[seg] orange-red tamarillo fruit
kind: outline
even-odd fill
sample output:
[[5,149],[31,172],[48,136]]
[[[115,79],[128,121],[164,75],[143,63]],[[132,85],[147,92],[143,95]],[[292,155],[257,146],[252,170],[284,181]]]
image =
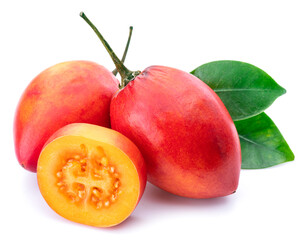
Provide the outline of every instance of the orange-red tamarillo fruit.
[[[36,172],[37,161],[41,150],[46,141],[55,131],[69,123],[81,122],[95,124],[106,127],[110,127],[109,110],[111,97],[119,88],[119,81],[115,78],[116,70],[112,73],[102,66],[96,63],[88,61],[70,61],[57,64],[45,70],[36,77],[28,86],[22,95],[16,110],[14,125],[14,136],[16,156],[19,162],[25,169]],[[130,27],[129,35],[125,50],[122,59],[124,62],[128,50],[133,28]]]
[[22,95],[16,110],[14,125],[14,132],[15,150],[18,161],[25,169],[36,172],[37,161],[41,150],[46,141],[55,131],[69,123],[81,122],[95,124],[106,127],[110,127],[109,110],[111,98],[118,89],[119,82],[112,73],[102,66],[93,62],[85,61],[70,61],[55,65],[45,70],[36,77],[28,86]]

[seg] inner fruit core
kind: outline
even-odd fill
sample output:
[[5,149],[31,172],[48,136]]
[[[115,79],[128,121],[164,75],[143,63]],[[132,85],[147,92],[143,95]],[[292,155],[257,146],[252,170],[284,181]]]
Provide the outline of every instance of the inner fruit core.
[[85,144],[81,144],[79,150],[74,153],[76,154],[67,154],[60,167],[56,172],[57,181],[56,183],[58,190],[74,203],[77,204],[89,204],[98,209],[110,207],[118,198],[121,193],[120,186],[121,186],[119,173],[116,170],[115,166],[110,164],[109,159],[106,155],[102,146],[97,146],[89,150]]

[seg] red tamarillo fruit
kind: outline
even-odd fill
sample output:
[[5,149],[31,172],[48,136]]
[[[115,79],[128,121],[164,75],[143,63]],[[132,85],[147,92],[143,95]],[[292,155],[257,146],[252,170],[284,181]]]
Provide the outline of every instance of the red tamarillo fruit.
[[151,66],[141,72],[128,70],[116,56],[103,37],[85,15],[81,12],[81,17],[93,28],[112,58],[123,80],[124,84],[118,92],[113,96],[110,109],[111,127],[115,130],[120,132],[134,142],[140,150],[147,164],[148,180],[153,184],[173,194],[193,198],[210,198],[228,195],[236,191],[239,179],[241,164],[241,153],[238,135],[234,124],[227,110],[222,102],[212,89],[196,77],[184,71],[164,66]]

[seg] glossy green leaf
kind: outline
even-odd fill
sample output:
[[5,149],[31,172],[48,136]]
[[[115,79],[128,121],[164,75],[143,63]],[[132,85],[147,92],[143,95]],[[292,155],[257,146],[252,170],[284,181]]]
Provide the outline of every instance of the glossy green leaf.
[[237,61],[215,61],[203,65],[190,72],[203,81],[213,89],[218,95],[228,110],[233,120],[240,120],[254,116],[262,112],[274,102],[276,98],[280,96],[286,92],[286,90],[280,86],[266,73],[262,70],[250,64]]
[[265,168],[285,162],[294,160],[294,155],[280,132],[274,123],[264,112],[254,117],[238,121],[234,121],[239,135],[241,147],[242,155],[242,169],[256,169]]

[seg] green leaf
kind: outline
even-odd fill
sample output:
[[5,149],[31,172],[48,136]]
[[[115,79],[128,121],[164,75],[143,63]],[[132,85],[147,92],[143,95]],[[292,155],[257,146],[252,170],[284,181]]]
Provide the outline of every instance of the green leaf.
[[278,129],[274,123],[264,112],[254,117],[234,122],[236,126],[239,135],[241,147],[242,157],[242,169],[256,169],[265,168],[282,163],[294,160],[294,155],[287,143]]
[[266,73],[262,70],[250,64],[237,61],[215,61],[203,65],[190,72],[203,81],[215,91],[227,108],[233,120],[240,120],[254,116],[262,112],[274,102],[276,98],[284,94],[286,90],[280,86]]

